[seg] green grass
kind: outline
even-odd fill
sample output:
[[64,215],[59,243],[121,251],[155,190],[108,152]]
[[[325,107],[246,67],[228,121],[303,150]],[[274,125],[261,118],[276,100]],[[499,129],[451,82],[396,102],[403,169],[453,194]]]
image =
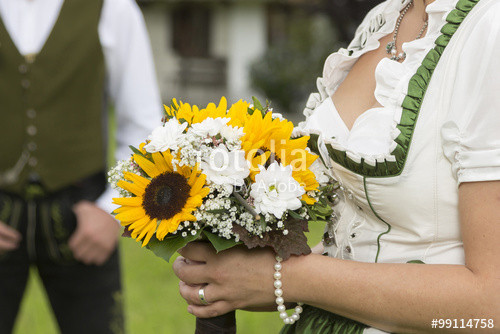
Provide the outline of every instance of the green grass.
[[[170,264],[155,256],[131,239],[121,239],[121,246],[122,267],[124,284],[125,313],[127,325],[127,332],[133,334],[137,333],[144,334],[163,333],[167,334],[194,333],[195,318],[186,311],[187,305],[178,292],[178,280],[174,275]],[[33,270],[27,290],[16,325],[14,334],[49,334],[58,332],[56,323],[42,286],[35,270]],[[238,334],[245,334],[262,333],[265,328],[265,333],[278,333],[282,326],[282,322],[276,313],[257,313],[238,311],[237,316]],[[308,236],[311,245],[318,243],[322,234],[323,226],[311,226],[311,231]]]

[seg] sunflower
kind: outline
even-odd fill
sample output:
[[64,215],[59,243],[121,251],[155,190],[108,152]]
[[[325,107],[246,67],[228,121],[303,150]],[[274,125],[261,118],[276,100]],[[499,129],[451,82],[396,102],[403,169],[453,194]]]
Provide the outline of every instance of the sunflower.
[[225,97],[222,97],[220,101],[218,107],[213,103],[208,104],[206,108],[202,109],[195,105],[191,106],[190,104],[181,102],[178,103],[176,99],[172,99],[172,106],[170,107],[164,106],[166,114],[170,117],[174,117],[179,120],[183,120],[187,121],[189,125],[201,122],[208,118],[212,118],[227,117],[227,101]]
[[192,212],[202,204],[203,198],[207,196],[210,188],[204,187],[206,176],[200,173],[199,167],[192,168],[188,166],[177,166],[176,171],[172,165],[173,155],[168,151],[160,153],[152,153],[152,161],[140,155],[134,155],[133,159],[151,179],[146,178],[133,173],[125,172],[123,177],[130,182],[122,180],[118,182],[118,186],[134,194],[134,197],[114,198],[114,203],[122,206],[115,210],[116,218],[131,231],[131,236],[138,241],[143,241],[142,247],[146,246],[155,232],[158,240],[163,240],[167,234],[175,232],[182,221],[197,221]]

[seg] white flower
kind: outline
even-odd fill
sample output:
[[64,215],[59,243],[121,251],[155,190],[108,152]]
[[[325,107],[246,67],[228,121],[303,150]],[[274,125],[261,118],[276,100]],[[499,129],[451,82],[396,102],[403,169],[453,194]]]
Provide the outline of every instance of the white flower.
[[313,163],[310,167],[309,166],[310,171],[314,173],[316,179],[320,185],[321,186],[326,185],[329,181],[329,172],[328,168],[324,165],[320,158],[317,158]]
[[145,150],[150,153],[161,152],[168,150],[177,150],[178,146],[181,141],[183,137],[183,131],[187,128],[187,123],[181,124],[175,119],[171,119],[166,123],[162,126],[155,128],[152,133],[148,138],[150,141],[148,144],[144,146]]
[[197,123],[192,125],[190,131],[197,135],[201,137],[214,136],[221,133],[222,129],[227,126],[227,124],[230,120],[230,118],[208,118],[201,122],[202,123]]
[[228,126],[224,126],[220,131],[220,135],[226,140],[230,142],[235,142],[239,140],[244,135],[243,128],[239,127]]
[[272,119],[277,119],[282,120],[280,121],[286,120],[281,113],[272,113]]
[[233,186],[244,186],[244,180],[250,173],[249,167],[245,157],[245,152],[242,150],[229,151],[224,145],[221,145],[212,151],[209,157],[203,159],[201,163],[201,168],[203,172],[207,177],[207,180],[212,183],[223,186],[230,193],[232,190]]
[[278,218],[282,218],[283,214],[288,210],[294,210],[299,209],[302,205],[300,198],[305,192],[304,188],[292,177],[292,169],[290,165],[285,167],[275,161],[266,170],[263,166],[259,166],[260,173],[256,175],[254,184],[252,184],[250,194],[254,199],[254,204],[257,212],[266,214],[271,213]]

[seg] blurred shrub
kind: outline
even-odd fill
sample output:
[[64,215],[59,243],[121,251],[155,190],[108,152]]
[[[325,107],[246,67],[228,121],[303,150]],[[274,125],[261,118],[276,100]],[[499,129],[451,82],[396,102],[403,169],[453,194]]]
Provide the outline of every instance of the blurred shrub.
[[324,62],[327,56],[336,49],[336,35],[327,17],[303,15],[298,14],[289,19],[291,23],[288,27],[287,36],[277,41],[272,42],[267,51],[251,68],[251,75],[252,85],[259,90],[270,100],[274,106],[279,107],[282,112],[295,113],[302,110],[309,94],[316,90],[316,78],[321,75]]

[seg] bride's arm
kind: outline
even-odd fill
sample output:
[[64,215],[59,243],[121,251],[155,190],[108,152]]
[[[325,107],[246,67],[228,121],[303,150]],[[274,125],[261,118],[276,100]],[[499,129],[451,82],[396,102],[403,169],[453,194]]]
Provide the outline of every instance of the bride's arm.
[[[284,297],[287,302],[304,302],[390,332],[429,332],[432,319],[493,319],[498,333],[500,328],[500,181],[461,184],[459,192],[460,200],[459,205],[464,246],[467,265],[377,264],[364,263],[335,259],[315,254],[301,257],[294,257],[284,263],[282,272]],[[199,317],[213,317],[237,308],[269,306],[274,303],[273,270],[274,261],[271,253],[265,250],[249,251],[242,248],[223,252],[216,256],[206,245],[192,244],[182,251],[185,257],[206,263],[188,264],[181,258],[176,261],[174,268],[180,279],[191,284],[209,283],[205,290],[207,298],[212,304],[200,307],[197,294],[200,287],[181,284],[181,293],[190,305],[187,310]]]

